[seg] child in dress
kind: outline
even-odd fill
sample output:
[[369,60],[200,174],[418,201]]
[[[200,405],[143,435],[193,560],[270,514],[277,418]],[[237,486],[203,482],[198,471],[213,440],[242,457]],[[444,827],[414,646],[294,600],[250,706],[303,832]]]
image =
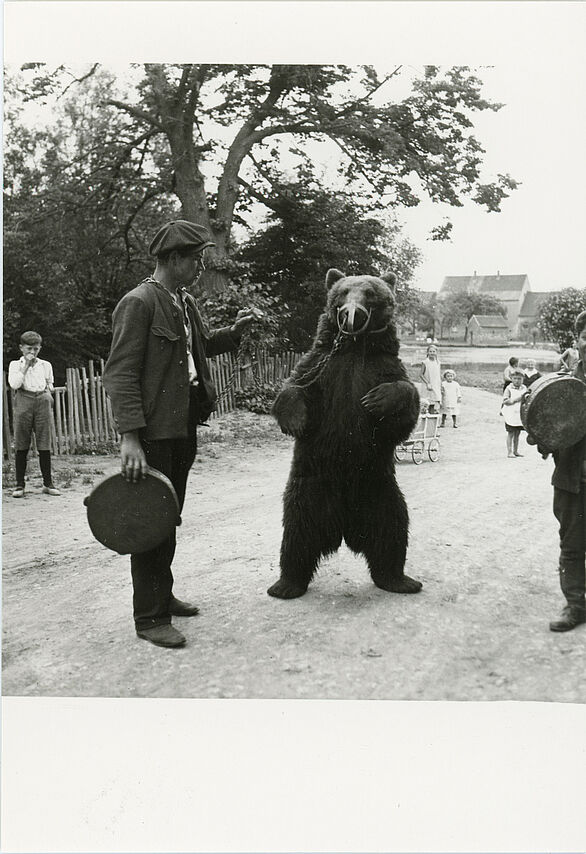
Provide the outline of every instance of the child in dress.
[[462,398],[462,393],[461,386],[455,380],[456,375],[454,371],[448,369],[443,373],[442,392],[442,404],[441,408],[442,416],[440,427],[445,427],[446,415],[451,414],[454,428],[458,427],[457,420],[460,410],[460,405]]
[[507,452],[508,458],[520,457],[523,456],[518,450],[518,445],[520,433],[523,428],[520,411],[521,401],[527,392],[527,388],[523,384],[523,371],[520,369],[514,369],[511,373],[511,383],[505,388],[501,407],[501,411],[504,417],[507,434]]
[[436,407],[441,403],[441,367],[438,355],[438,350],[435,345],[431,344],[427,347],[427,354],[421,365],[420,380],[423,385],[423,393],[429,402],[428,413],[436,413]]

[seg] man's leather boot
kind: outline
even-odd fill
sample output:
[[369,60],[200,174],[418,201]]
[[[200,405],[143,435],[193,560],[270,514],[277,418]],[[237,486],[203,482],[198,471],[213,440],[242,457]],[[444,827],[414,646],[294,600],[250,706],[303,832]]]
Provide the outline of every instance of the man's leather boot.
[[550,622],[550,630],[556,632],[562,632],[569,631],[586,621],[586,610],[577,606],[567,605],[563,610],[558,620]]
[[172,648],[183,646],[186,642],[186,638],[170,624],[164,624],[142,629],[136,629],[137,637],[147,640],[157,646]]

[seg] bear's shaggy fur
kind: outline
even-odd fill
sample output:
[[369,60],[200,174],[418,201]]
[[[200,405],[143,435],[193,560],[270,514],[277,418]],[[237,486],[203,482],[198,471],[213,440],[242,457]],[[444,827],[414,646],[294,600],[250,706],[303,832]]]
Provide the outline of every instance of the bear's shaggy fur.
[[409,436],[419,417],[419,396],[398,356],[399,348],[393,317],[395,276],[391,272],[381,276],[346,276],[338,270],[329,270],[326,277],[327,301],[311,351],[303,356],[278,396],[273,412],[283,432],[295,437],[294,459],[284,497],[284,530],[281,551],[281,576],[268,590],[269,595],[287,599],[304,595],[321,558],[336,551],[344,540],[350,549],[365,556],[373,582],[384,590],[409,594],[420,591],[422,584],[404,574],[408,534],[408,514],[405,501],[395,479],[394,451],[397,444]]

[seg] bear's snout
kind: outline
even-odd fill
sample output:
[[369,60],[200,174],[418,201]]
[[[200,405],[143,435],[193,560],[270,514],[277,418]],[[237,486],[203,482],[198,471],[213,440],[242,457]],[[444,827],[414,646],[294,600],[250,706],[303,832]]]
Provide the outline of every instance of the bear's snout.
[[371,316],[371,310],[355,300],[349,300],[337,309],[337,321],[339,330],[344,333],[354,335],[365,332],[369,325]]

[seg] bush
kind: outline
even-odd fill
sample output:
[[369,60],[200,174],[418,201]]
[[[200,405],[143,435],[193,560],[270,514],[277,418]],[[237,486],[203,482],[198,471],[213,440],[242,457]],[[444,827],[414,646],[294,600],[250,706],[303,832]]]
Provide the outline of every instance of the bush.
[[556,340],[561,351],[570,345],[575,336],[574,325],[576,318],[581,311],[586,310],[586,288],[579,289],[575,288],[565,288],[546,299],[539,307],[538,327],[549,340]]
[[269,414],[273,404],[282,386],[281,382],[272,383],[266,382],[257,385],[249,386],[248,388],[235,391],[235,401],[237,408],[246,409],[252,412],[260,414]]

